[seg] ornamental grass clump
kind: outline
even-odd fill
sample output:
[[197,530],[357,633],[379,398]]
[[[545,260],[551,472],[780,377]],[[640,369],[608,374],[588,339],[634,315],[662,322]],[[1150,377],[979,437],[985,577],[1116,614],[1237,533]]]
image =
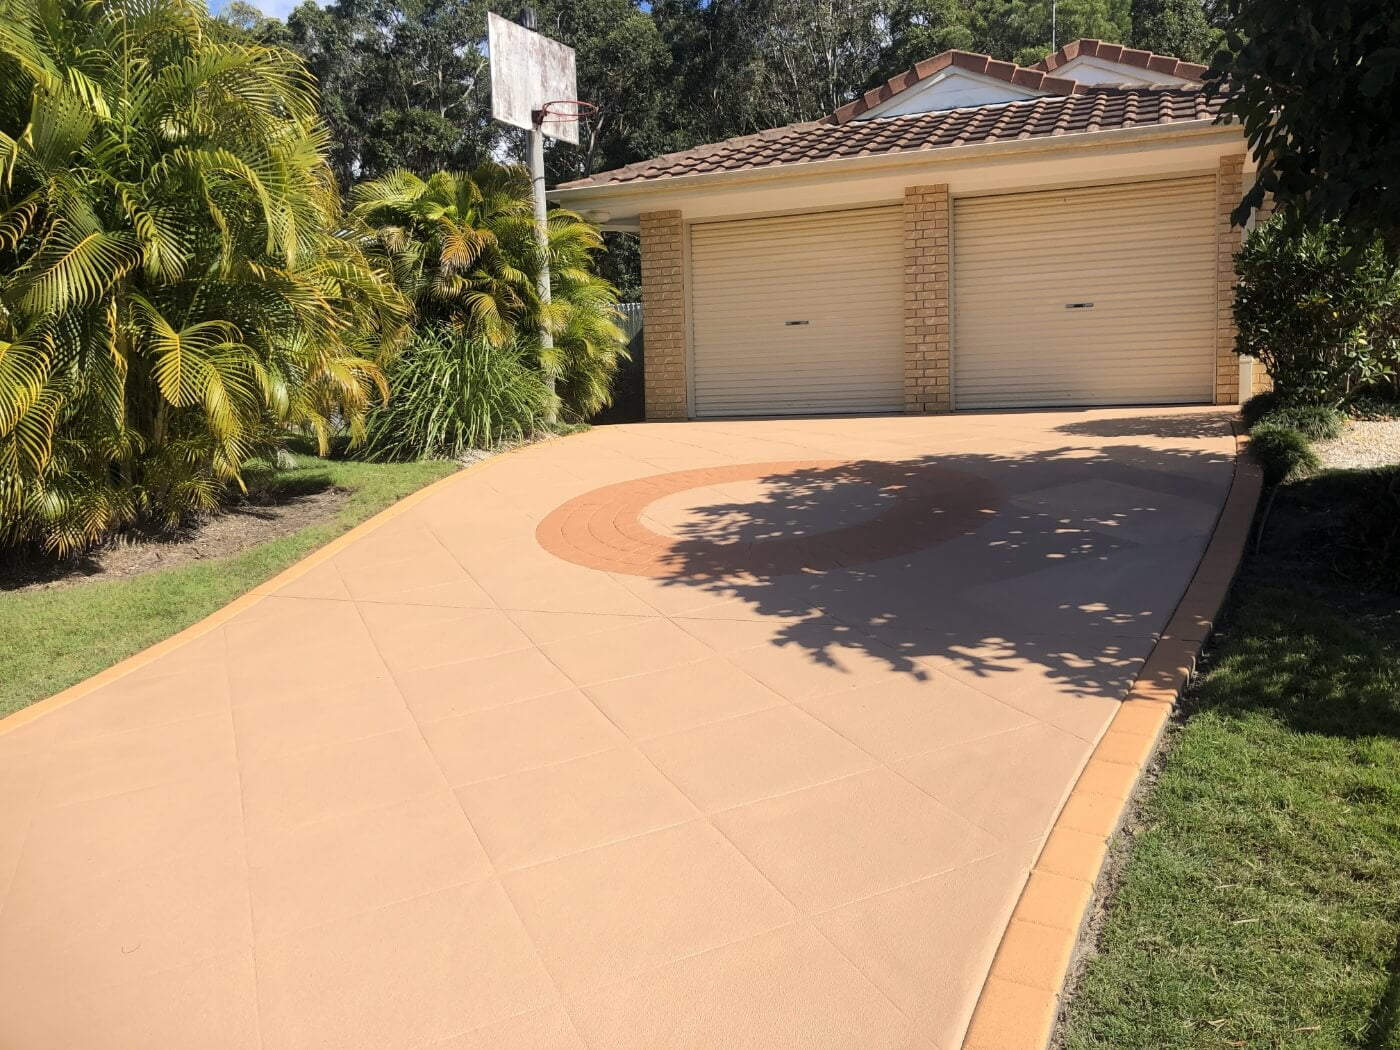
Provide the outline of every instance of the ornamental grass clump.
[[459,458],[473,450],[524,440],[541,429],[552,416],[556,398],[533,363],[538,350],[516,339],[499,345],[445,325],[425,329],[389,368],[389,380],[395,395],[371,415],[369,457],[379,459]]

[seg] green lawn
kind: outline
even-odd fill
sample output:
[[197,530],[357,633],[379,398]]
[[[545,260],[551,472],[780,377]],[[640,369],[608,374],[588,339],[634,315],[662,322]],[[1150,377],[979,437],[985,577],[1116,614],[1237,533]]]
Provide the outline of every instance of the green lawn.
[[1077,1050],[1168,1050],[1172,1048],[1342,1048],[1400,1050],[1400,657],[1400,639],[1366,631],[1286,573],[1269,580],[1256,570],[1240,588],[1212,660],[1188,700],[1190,716],[1177,734],[1157,785],[1144,804],[1138,836],[1109,910],[1099,955],[1090,962],[1070,1006],[1060,1045]]
[[126,579],[95,581],[56,589],[0,594],[0,717],[80,681],[199,620],[357,524],[419,488],[456,470],[449,460],[387,465],[297,456],[295,469],[278,473],[270,484],[288,491],[321,489],[331,485],[350,491],[345,503],[330,519],[224,558],[195,562]]

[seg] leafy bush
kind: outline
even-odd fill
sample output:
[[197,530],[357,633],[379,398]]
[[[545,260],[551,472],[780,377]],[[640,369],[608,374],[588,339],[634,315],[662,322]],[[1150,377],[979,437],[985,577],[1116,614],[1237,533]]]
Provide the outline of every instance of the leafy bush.
[[532,362],[535,352],[528,344],[514,340],[498,346],[483,338],[443,326],[425,329],[388,369],[393,397],[373,413],[369,422],[369,456],[376,459],[456,458],[471,450],[524,439],[537,430],[549,416],[555,398]]
[[1260,421],[1296,430],[1312,441],[1332,440],[1342,435],[1343,428],[1343,416],[1338,410],[1324,405],[1293,404],[1279,406],[1265,414]]
[[493,345],[533,340],[543,326],[549,329],[554,345],[535,362],[545,377],[556,381],[566,417],[586,420],[610,402],[613,376],[626,353],[618,320],[616,288],[597,275],[593,257],[603,247],[600,231],[573,212],[554,208],[547,224],[552,303],[545,304],[536,290],[542,259],[535,223],[529,175],[523,167],[486,161],[467,172],[438,171],[424,179],[403,170],[355,187],[355,215],[375,230],[377,245],[401,290],[412,300],[420,323],[449,324]]
[[1252,427],[1259,422],[1267,415],[1282,404],[1282,400],[1278,392],[1270,390],[1262,392],[1251,397],[1240,406],[1240,413],[1247,427]]
[[1278,222],[1268,222],[1250,234],[1235,263],[1238,276],[1234,313],[1238,332],[1236,351],[1262,361],[1284,401],[1337,406],[1363,391],[1392,388],[1400,365],[1400,271],[1377,242],[1364,249],[1350,249],[1334,226],[1324,226],[1294,235]]
[[1296,429],[1282,424],[1263,422],[1250,429],[1249,450],[1263,469],[1266,481],[1274,484],[1303,473],[1318,469],[1320,463],[1307,437]]
[[61,554],[138,518],[168,523],[215,503],[240,481],[244,461],[274,451],[289,426],[308,429],[324,440],[344,423],[357,433],[370,404],[384,389],[376,358],[381,338],[394,339],[407,316],[406,302],[375,270],[341,216],[338,194],[325,160],[326,133],[316,114],[316,90],[300,59],[286,50],[237,41],[210,20],[202,0],[102,0],[0,1],[0,545],[38,543]]

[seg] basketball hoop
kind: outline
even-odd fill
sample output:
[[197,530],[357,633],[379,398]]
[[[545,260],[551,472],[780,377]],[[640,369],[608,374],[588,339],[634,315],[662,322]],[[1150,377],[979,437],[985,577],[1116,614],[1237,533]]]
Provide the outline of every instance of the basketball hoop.
[[562,99],[543,103],[541,107],[532,114],[536,123],[540,125],[549,124],[575,123],[591,118],[597,114],[599,107],[593,103],[576,99]]

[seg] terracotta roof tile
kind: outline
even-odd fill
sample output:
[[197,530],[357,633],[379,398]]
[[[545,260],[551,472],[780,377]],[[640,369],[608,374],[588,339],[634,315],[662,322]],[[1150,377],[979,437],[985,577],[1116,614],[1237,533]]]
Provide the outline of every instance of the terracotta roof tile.
[[561,185],[561,189],[666,179],[682,176],[785,166],[822,160],[913,152],[989,142],[1069,135],[1215,118],[1223,101],[1196,88],[1112,87],[1082,87],[1072,95],[1050,95],[1029,100],[840,123],[825,120],[796,124],[664,156]]
[[1095,39],[1080,39],[1066,44],[1053,54],[1036,63],[1030,68],[1049,74],[1073,59],[1079,57],[1094,57],[1111,62],[1117,62],[1192,81],[1200,81],[1207,70],[1206,66],[1196,63],[1187,62],[1173,56],[1159,55],[1143,50],[1126,48],[1122,45],[1109,43]]

